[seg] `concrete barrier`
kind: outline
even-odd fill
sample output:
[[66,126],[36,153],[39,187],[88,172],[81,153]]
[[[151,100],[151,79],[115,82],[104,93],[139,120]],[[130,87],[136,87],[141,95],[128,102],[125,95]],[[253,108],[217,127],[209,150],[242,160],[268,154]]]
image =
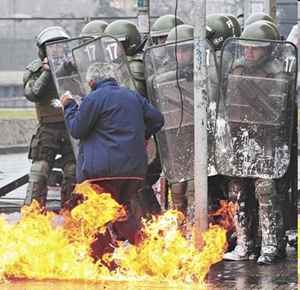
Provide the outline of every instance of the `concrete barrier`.
[[14,119],[10,120],[4,119],[0,119],[1,136],[0,141],[0,153],[7,153],[26,152],[32,136],[36,129],[37,125],[37,121],[33,119]]

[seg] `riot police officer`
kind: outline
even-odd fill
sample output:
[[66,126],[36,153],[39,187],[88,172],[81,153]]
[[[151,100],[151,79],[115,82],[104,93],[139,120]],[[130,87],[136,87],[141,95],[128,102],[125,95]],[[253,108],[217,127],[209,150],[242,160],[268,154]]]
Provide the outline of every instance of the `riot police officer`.
[[152,45],[156,45],[165,43],[169,32],[173,28],[178,25],[184,24],[183,20],[178,17],[174,16],[176,15],[167,14],[167,15],[160,16],[153,24],[151,28],[150,35],[150,46]]
[[[256,247],[260,244],[257,223],[254,218],[256,203],[258,203],[259,224],[261,228],[261,247],[257,263],[260,264],[271,264],[285,256],[285,233],[283,211],[282,207],[284,203],[286,190],[283,188],[285,183],[286,175],[278,179],[234,177],[229,180],[229,196],[237,205],[237,210],[234,219],[237,235],[237,244],[234,250],[225,254],[223,259],[230,260],[245,260],[254,259],[256,255]],[[274,31],[274,27],[269,25],[267,21],[256,21],[246,27],[240,38],[257,39],[257,42],[244,42],[244,58],[236,62],[232,68],[233,74],[242,75],[259,76],[263,78],[274,78],[283,79],[287,78],[287,74],[283,70],[283,65],[273,54],[274,47],[268,42],[259,42],[259,40],[278,40],[279,33]],[[266,130],[265,125],[260,125],[261,130]],[[265,151],[271,149],[266,149],[272,145],[266,145]],[[254,128],[259,131],[259,126]],[[252,132],[254,135],[259,133]]]
[[[184,24],[182,19],[174,15],[170,14],[165,14],[167,15],[160,16],[153,24],[150,31],[150,38],[148,44],[149,47],[156,45],[163,44],[166,42],[169,32],[175,27]],[[162,170],[160,158],[158,149],[157,140],[156,142],[156,154],[155,158],[149,165],[149,184],[153,185],[157,182],[161,174]],[[169,188],[167,180],[162,176],[161,183],[161,195],[166,195],[161,199],[166,203],[162,206],[168,206],[168,194]],[[164,58],[167,56],[163,55],[162,57]]]
[[29,177],[29,182],[26,194],[25,204],[30,204],[34,198],[44,206],[46,202],[47,192],[47,182],[49,173],[54,166],[54,162],[58,154],[62,156],[63,180],[61,186],[61,204],[68,200],[72,192],[75,181],[75,159],[67,131],[65,126],[62,108],[52,105],[52,101],[58,97],[56,88],[52,78],[47,58],[45,44],[56,40],[69,39],[69,35],[65,32],[63,28],[58,26],[52,26],[44,29],[37,35],[37,42],[39,58],[28,65],[23,77],[24,89],[25,96],[29,101],[34,102],[39,124],[37,131],[33,136],[30,144],[29,157],[32,161]]
[[95,20],[88,22],[82,29],[80,35],[80,37],[92,36],[93,37],[98,37],[104,34],[104,31],[108,24],[108,23],[102,20]]
[[[180,182],[170,183],[169,186],[171,191],[171,195],[172,207],[180,211],[186,215],[188,215],[188,219],[192,221],[193,194],[192,183],[185,181]],[[191,47],[185,49],[184,47],[178,46],[176,50],[176,58],[179,65],[183,68],[178,72],[178,76],[186,78],[192,81],[193,77],[193,52]],[[174,26],[169,32],[167,36],[166,43],[179,42],[193,39],[193,33],[194,29],[193,26],[185,24],[179,24],[181,25]],[[176,63],[172,64],[174,71],[171,73],[173,74],[166,77],[173,79],[177,77],[172,73],[174,72],[176,75]],[[181,152],[177,152],[177,154],[181,154]],[[189,208],[191,211],[187,212]],[[183,148],[178,148],[181,150]],[[165,57],[168,58],[168,56]]]
[[[129,67],[131,73],[134,81],[134,86],[130,89],[136,90],[138,93],[147,98],[146,84],[145,81],[144,72],[143,53],[140,48],[141,44],[141,36],[136,25],[134,23],[127,20],[116,20],[109,24],[106,28],[104,32],[106,35],[110,35],[118,39],[122,44],[126,54]],[[149,167],[148,169],[145,184],[146,184],[145,189],[141,196],[141,202],[142,206],[148,214],[158,214],[160,211],[160,206],[155,196],[152,186],[156,181],[153,181],[152,172],[149,172]],[[160,163],[156,161],[155,157],[152,156],[148,156],[151,161],[155,162],[154,163],[153,169],[150,170],[158,171],[158,177],[161,171]],[[150,142],[147,146],[152,148],[152,150],[148,150],[148,155],[149,155],[149,151],[155,151],[155,146],[154,142]],[[153,139],[149,139],[150,141]]]
[[[232,16],[228,17],[222,14],[212,14],[207,16],[207,38],[212,48],[218,57],[220,56],[220,50],[225,40],[230,37],[238,37],[240,34],[240,27],[238,21]],[[191,208],[193,205],[193,191],[192,186],[187,186],[187,182],[178,183],[172,184],[171,187],[173,206],[185,213],[187,212],[187,208]],[[213,208],[220,198],[224,199],[225,191],[224,181],[222,175],[215,175],[214,165],[209,161],[209,176],[208,180],[209,194],[209,203]],[[181,64],[185,63],[190,65],[184,65],[184,69],[181,69],[180,74],[193,79],[193,55],[191,49],[183,49],[179,46],[177,49],[177,59]],[[193,39],[194,30],[192,25],[180,25],[170,31],[167,38],[167,42],[183,41]],[[209,103],[212,104],[216,102],[218,97],[218,77],[218,70],[216,66],[211,65],[208,70],[208,74],[211,92],[209,96]],[[208,125],[208,141],[210,144],[209,149],[213,149],[214,136],[215,110],[215,106],[209,106],[208,111],[209,116]],[[218,65],[219,59],[215,59],[215,63]],[[210,156],[214,155],[212,151],[209,155]]]
[[[211,86],[212,91],[211,96],[212,100],[209,101],[216,105],[215,106],[209,106],[208,111],[208,143],[211,145],[207,148],[214,149],[216,130],[216,106],[219,99],[219,78],[221,50],[226,39],[233,37],[239,37],[241,33],[241,28],[239,22],[235,16],[231,15],[216,13],[218,14],[211,14],[207,16],[207,21],[206,38],[213,48],[215,53],[216,59],[217,70],[210,69],[208,72],[208,76]],[[208,176],[208,187],[209,207],[212,209],[219,207],[219,199],[227,199],[228,190],[226,184],[226,178],[220,174]],[[230,67],[232,60],[232,55],[230,54],[223,53],[223,65]],[[209,155],[214,157],[214,151]]]

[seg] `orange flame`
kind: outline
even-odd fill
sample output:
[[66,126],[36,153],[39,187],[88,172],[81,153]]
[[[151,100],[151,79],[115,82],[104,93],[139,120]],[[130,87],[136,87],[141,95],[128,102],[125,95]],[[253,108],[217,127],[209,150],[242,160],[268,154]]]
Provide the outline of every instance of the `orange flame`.
[[225,200],[220,200],[220,207],[214,212],[209,213],[209,217],[216,221],[213,223],[217,223],[229,232],[233,231],[234,229],[234,221],[233,223],[235,213],[237,209],[237,205],[231,201],[229,202]]
[[163,215],[155,218],[154,221],[144,222],[143,232],[145,233],[146,239],[137,247],[125,243],[121,243],[119,248],[117,248],[110,258],[112,258],[118,262],[120,272],[124,274],[140,277],[146,276],[155,280],[162,281],[169,281],[202,282],[212,264],[216,263],[222,259],[226,242],[226,232],[218,226],[211,226],[209,230],[204,234],[205,245],[200,253],[194,246],[192,240],[187,240],[178,229],[178,225],[182,223],[182,214],[176,211],[170,210]]
[[138,246],[131,245],[126,242],[120,242],[114,253],[106,255],[105,259],[114,260],[118,266],[117,270],[110,272],[100,261],[94,262],[90,255],[90,245],[98,232],[103,232],[108,224],[125,217],[125,210],[111,198],[109,194],[98,194],[87,182],[76,187],[76,192],[83,194],[85,200],[70,212],[64,212],[60,215],[50,212],[44,212],[35,200],[30,207],[22,207],[21,218],[17,224],[11,225],[1,216],[0,221],[0,279],[24,278],[36,279],[83,280],[97,281],[112,280],[144,280],[165,282],[174,281],[178,282],[201,283],[204,279],[211,265],[221,260],[226,242],[226,231],[218,226],[212,226],[204,235],[205,244],[201,252],[196,249],[191,240],[186,239],[178,229],[178,225],[182,223],[183,215],[175,211],[167,211],[164,215],[154,218],[150,221],[144,221],[142,230],[144,239]]

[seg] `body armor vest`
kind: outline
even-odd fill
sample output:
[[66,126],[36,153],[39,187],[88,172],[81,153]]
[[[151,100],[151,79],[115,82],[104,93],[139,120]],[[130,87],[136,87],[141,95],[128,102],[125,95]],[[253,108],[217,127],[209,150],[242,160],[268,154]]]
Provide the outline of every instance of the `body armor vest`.
[[[61,107],[57,107],[51,104],[52,100],[58,98],[58,94],[54,83],[50,71],[42,71],[42,62],[39,60],[34,60],[30,65],[26,67],[26,72],[23,79],[25,90],[25,97],[29,100],[35,103],[35,105],[38,121],[41,123],[47,123],[64,122],[63,111]],[[35,85],[37,87],[34,89]]]

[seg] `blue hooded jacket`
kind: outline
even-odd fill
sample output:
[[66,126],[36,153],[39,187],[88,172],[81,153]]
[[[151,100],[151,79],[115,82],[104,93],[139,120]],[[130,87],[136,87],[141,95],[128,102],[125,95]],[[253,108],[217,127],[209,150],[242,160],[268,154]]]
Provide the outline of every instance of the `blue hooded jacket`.
[[148,139],[153,134],[160,130],[164,123],[163,115],[155,108],[142,96],[135,92],[124,87],[119,86],[116,81],[109,79],[97,83],[96,89],[84,98],[79,107],[73,99],[64,107],[64,114],[67,126],[72,137],[76,139],[80,139],[79,154],[77,159],[76,172],[77,182],[81,182],[87,179],[103,177],[128,177],[132,176],[139,177],[145,177],[147,166],[147,155],[145,145],[145,139]]

